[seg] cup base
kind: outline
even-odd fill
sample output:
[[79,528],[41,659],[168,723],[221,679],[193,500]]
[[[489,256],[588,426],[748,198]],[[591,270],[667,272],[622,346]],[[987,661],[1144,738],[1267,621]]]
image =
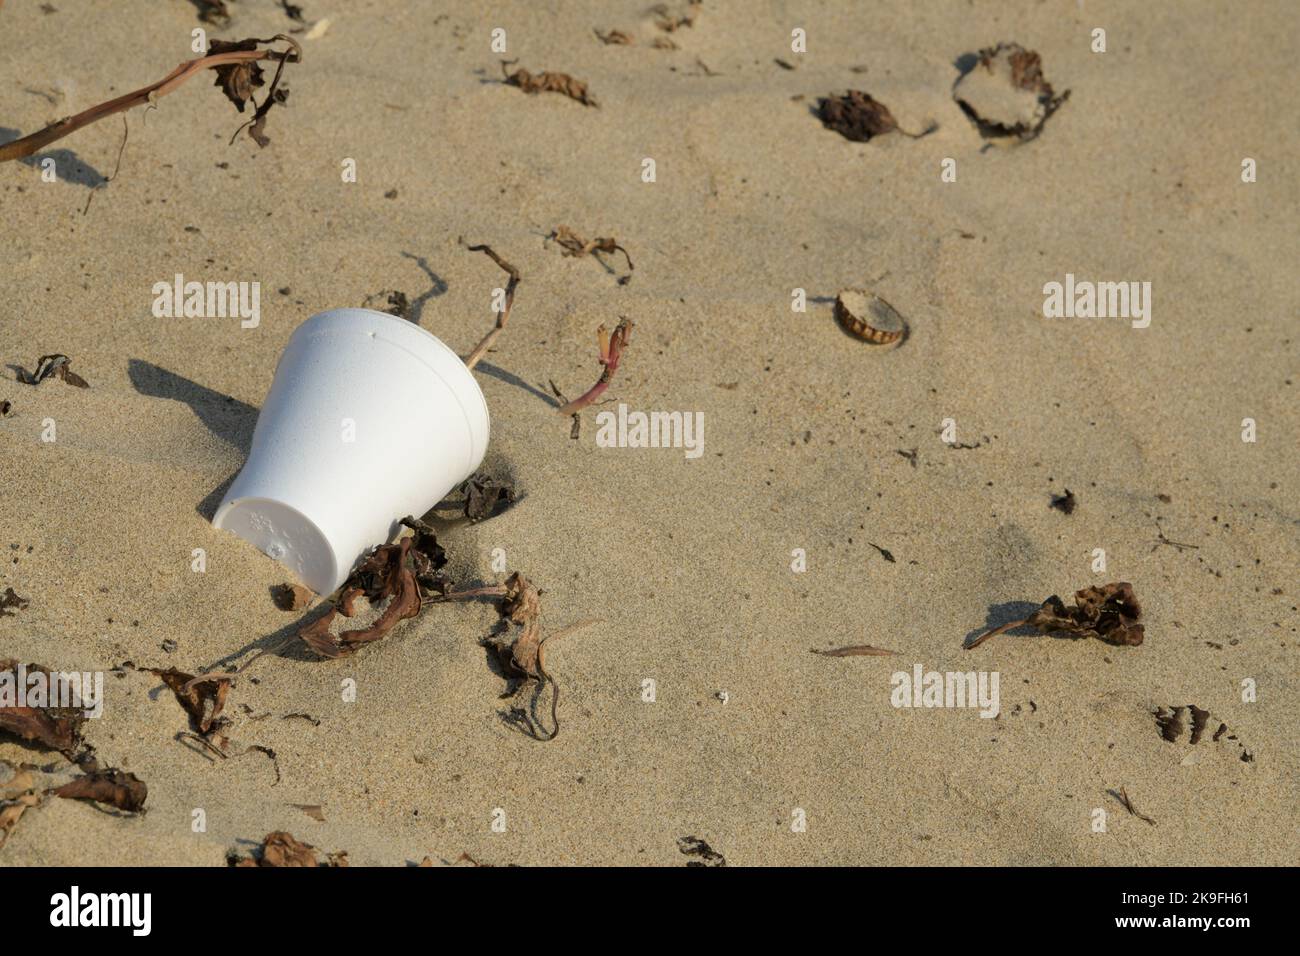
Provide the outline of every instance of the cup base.
[[252,544],[269,557],[283,564],[295,573],[300,580],[319,594],[332,592],[338,572],[338,562],[328,540],[315,523],[297,510],[281,502],[266,498],[244,498],[224,503],[213,519],[214,526],[232,532]]

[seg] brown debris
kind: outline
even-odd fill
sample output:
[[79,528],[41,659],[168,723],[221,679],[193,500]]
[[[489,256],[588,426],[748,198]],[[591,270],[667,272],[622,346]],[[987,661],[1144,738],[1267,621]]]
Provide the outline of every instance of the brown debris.
[[299,841],[284,831],[274,831],[265,837],[262,845],[248,857],[231,861],[232,866],[243,867],[348,867],[346,851],[328,854],[325,863],[320,861],[313,846]]
[[42,356],[37,360],[33,373],[21,368],[17,369],[19,380],[25,384],[38,385],[47,378],[53,377],[79,388],[89,388],[88,382],[70,370],[70,360],[68,356],[56,353]]
[[513,484],[509,482],[499,482],[491,478],[476,475],[467,480],[462,486],[465,495],[464,514],[472,523],[494,516],[516,501],[516,494]]
[[[267,40],[229,41],[212,41],[222,46],[218,52],[211,48],[205,56],[184,62],[157,82],[89,108],[73,116],[61,119],[34,133],[0,146],[0,162],[24,158],[35,154],[46,146],[106,117],[140,106],[153,106],[157,99],[174,91],[187,81],[205,70],[252,63],[263,60],[274,60],[278,63],[276,73],[261,106],[257,107],[253,120],[247,125],[251,136],[261,147],[269,142],[263,134],[266,113],[273,104],[284,103],[288,92],[278,87],[285,63],[301,63],[302,51],[298,43],[288,36],[278,34]],[[251,74],[242,80],[231,77],[231,91],[227,93],[238,106],[240,94],[247,93],[243,100],[250,98],[254,83]],[[278,42],[285,42],[291,49],[281,50],[258,48]]]
[[1030,617],[1004,624],[965,643],[964,649],[972,649],[989,638],[1020,626],[1033,626],[1044,634],[1065,633],[1075,638],[1095,637],[1113,645],[1140,646],[1144,639],[1144,625],[1140,623],[1141,609],[1129,582],[1119,582],[1079,590],[1074,594],[1075,607],[1069,609],[1056,594],[1048,598]]
[[[6,732],[49,749],[61,752],[70,759],[82,746],[82,727],[86,718],[82,709],[72,708],[13,706],[0,707],[0,732]],[[0,673],[17,673],[18,662],[12,659],[0,660]],[[29,663],[25,666],[28,673],[40,672],[50,676],[51,671],[37,664]]]
[[322,805],[288,804],[292,807],[299,810],[317,822],[326,822]]
[[564,256],[581,258],[594,253],[612,254],[620,251],[627,261],[629,276],[619,279],[620,284],[625,284],[634,268],[630,255],[613,237],[597,237],[589,241],[584,239],[565,225],[558,225],[548,236],[546,241],[554,241],[562,248]]
[[305,586],[291,583],[285,583],[274,588],[274,599],[276,606],[282,610],[291,611],[297,611],[307,607],[315,596],[315,592]]
[[517,87],[527,94],[542,92],[558,92],[586,106],[597,107],[599,105],[589,93],[586,83],[564,73],[545,71],[535,75],[523,68],[519,68],[513,73],[507,73],[506,68],[518,62],[517,60],[503,61],[501,65],[506,84]]
[[1015,43],[1000,43],[994,47],[981,50],[976,65],[954,85],[953,98],[985,137],[1017,137],[1022,143],[1037,138],[1047,121],[1068,98],[1070,91],[1057,96],[1043,75],[1040,55]]
[[126,812],[137,812],[143,809],[148,793],[147,785],[133,774],[115,769],[104,769],[83,775],[49,792],[61,798],[85,800],[108,804]]
[[614,29],[604,33],[597,28],[594,32],[598,39],[607,45],[634,45],[634,39],[628,34],[620,30]]
[[597,622],[593,620],[585,620],[543,637],[540,624],[540,591],[520,573],[514,572],[501,589],[503,599],[498,609],[503,621],[501,630],[487,639],[485,643],[496,651],[502,667],[510,677],[519,682],[508,695],[517,695],[526,688],[534,688],[533,702],[548,683],[551,687],[551,721],[553,729],[548,733],[524,713],[528,731],[536,740],[547,741],[557,738],[560,727],[558,716],[559,685],[546,669],[546,650],[550,643],[571,632]]
[[494,325],[464,361],[467,368],[472,370],[486,353],[504,328],[510,316],[516,289],[522,278],[518,269],[504,260],[487,244],[469,245],[461,236],[457,241],[469,251],[481,251],[491,259],[510,276],[509,281],[504,291],[505,297],[503,309],[497,314]]
[[224,726],[229,720],[221,716],[231,684],[230,678],[208,678],[204,675],[195,676],[175,668],[162,669],[144,668],[146,672],[159,677],[173,693],[177,701],[190,717],[193,728],[200,734],[208,736],[215,730]]
[[702,0],[691,0],[678,11],[674,11],[665,3],[656,4],[649,10],[655,19],[655,25],[661,30],[667,33],[675,32],[682,28],[693,27],[699,17],[702,5]]
[[819,655],[831,657],[872,656],[897,656],[899,652],[867,645],[854,645],[828,650],[824,650],[813,648],[812,652]]
[[361,307],[375,311],[383,312],[404,319],[410,319],[410,305],[407,295],[399,290],[385,290],[366,296]]
[[715,851],[706,841],[693,836],[678,837],[677,844],[680,852],[684,855],[698,858],[687,863],[687,867],[719,867],[726,866],[725,856]]
[[1050,505],[1051,508],[1059,510],[1068,515],[1073,513],[1077,505],[1077,500],[1075,495],[1067,487],[1063,496],[1053,496]]
[[29,601],[16,593],[12,587],[6,587],[2,595],[0,593],[0,617],[7,616],[15,616],[14,611],[9,609],[23,610],[28,607]]
[[[32,773],[27,770],[16,770],[8,780],[0,783],[0,849],[4,846],[8,838],[27,809],[40,805],[43,798],[37,791],[37,783]],[[0,762],[0,766],[9,767],[7,763]]]
[[927,135],[937,129],[937,124],[932,124],[920,133],[910,133],[902,129],[888,107],[865,92],[849,89],[845,94],[822,97],[818,102],[818,115],[825,127],[838,132],[847,139],[856,142],[867,142],[876,137],[896,131],[914,139]]
[[1112,794],[1130,814],[1153,826],[1157,825],[1155,820],[1148,816],[1136,810],[1131,801],[1124,787],[1121,787],[1119,791],[1111,791]]
[[[409,516],[402,521],[416,532],[396,543],[378,546],[343,585],[337,605],[298,631],[298,637],[320,656],[329,659],[351,656],[363,645],[382,638],[400,622],[418,615],[425,596],[445,593],[450,583],[442,571],[447,559],[432,530],[415,518]],[[355,611],[355,602],[363,594],[373,606],[385,600],[389,602],[377,620],[367,628],[349,630],[336,635],[329,632],[339,613],[350,618]]]
[[[1201,741],[1212,719],[1210,712],[1193,704],[1177,706],[1160,707],[1152,712],[1163,740],[1172,743],[1179,743],[1185,739],[1188,744],[1195,745]],[[1242,762],[1253,762],[1254,756],[1229,729],[1226,723],[1220,721],[1211,738],[1212,743],[1224,738],[1236,744]],[[1190,715],[1190,729],[1186,719]]]

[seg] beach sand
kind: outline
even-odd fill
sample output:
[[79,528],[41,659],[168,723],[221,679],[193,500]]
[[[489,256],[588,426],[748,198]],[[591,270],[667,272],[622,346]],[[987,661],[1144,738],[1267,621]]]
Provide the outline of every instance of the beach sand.
[[[280,349],[309,315],[403,291],[413,320],[465,354],[481,339],[503,274],[457,244],[488,242],[523,274],[509,325],[477,372],[493,416],[486,469],[515,480],[521,500],[504,514],[442,535],[459,587],[502,581],[494,549],[544,590],[543,627],[600,620],[564,636],[547,661],[561,689],[561,733],[542,744],[502,719],[507,684],[481,643],[498,619],[491,603],[431,606],[349,660],[264,656],[229,691],[233,753],[219,761],[185,746],[187,719],[152,674],[126,668],[106,675],[104,715],[86,725],[100,763],[136,774],[149,786],[145,814],[59,799],[27,812],[0,851],[0,864],[221,864],[281,829],[354,864],[684,864],[683,837],[706,841],[728,864],[1297,864],[1300,636],[1297,636],[1296,207],[1300,194],[1295,38],[1300,15],[1291,3],[706,3],[694,24],[664,33],[642,3],[460,4],[303,2],[306,24],[332,22],[286,70],[289,101],[266,125],[271,145],[230,141],[242,118],[205,75],[130,116],[119,174],[86,205],[92,186],[114,171],[123,130],[112,116],[44,150],[64,178],[43,183],[39,161],[0,165],[0,583],[30,602],[0,619],[0,654],[62,670],[111,672],[125,662],[197,672],[236,665],[292,634],[302,615],[277,609],[284,568],[209,522],[216,496],[240,466]],[[162,77],[191,55],[190,2],[30,3],[0,9],[4,140]],[[952,99],[957,61],[1001,40],[1042,54],[1044,74],[1068,99],[1032,143],[987,142]],[[1139,648],[1021,633],[961,644],[1015,607],[1128,580],[1143,603],[1146,640]],[[1066,276],[1152,283],[1152,320],[1044,318],[1043,286]],[[597,447],[595,413],[629,409],[703,412],[704,451]],[[260,324],[245,330],[237,318],[155,318],[154,283],[186,280],[260,282]],[[1000,710],[894,707],[891,675],[924,671],[990,671],[1000,675]],[[840,289],[868,286],[907,317],[911,334],[901,348],[865,344],[836,325],[831,303]],[[851,142],[813,115],[818,96],[858,89],[882,101],[918,140],[896,134]],[[572,398],[597,380],[596,327],[636,323],[609,399],[583,412],[581,435],[556,413],[548,380]],[[502,58],[589,83],[598,108],[500,83]],[[1153,711],[1195,703],[1230,729],[1218,742],[1162,739]],[[270,0],[238,0],[219,38],[267,37],[297,26]],[[631,254],[630,282],[621,256],[568,257],[544,241],[562,223],[586,237],[614,236]],[[91,387],[21,384],[13,367],[64,352]],[[67,779],[59,755],[0,738],[0,761],[52,768]],[[811,652],[870,643],[897,655],[835,658]],[[620,28],[636,41],[606,46],[593,33]],[[1071,515],[1049,503],[1069,488],[1078,505]],[[807,30],[807,53],[791,52],[791,30]],[[1242,159],[1258,161],[1258,182],[1242,183]],[[1090,50],[1092,29],[1107,29],[1107,52]],[[490,31],[506,29],[507,53],[493,53]],[[941,161],[956,159],[957,182],[941,182]],[[1256,422],[1257,441],[1242,441],[1243,418]],[[791,310],[792,290],[805,289],[804,313]],[[292,806],[321,804],[324,823]]]

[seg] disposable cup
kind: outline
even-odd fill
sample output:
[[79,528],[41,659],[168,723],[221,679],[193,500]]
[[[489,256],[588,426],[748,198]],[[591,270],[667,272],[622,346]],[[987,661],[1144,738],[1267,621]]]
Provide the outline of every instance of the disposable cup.
[[290,569],[305,584],[322,595],[337,589],[368,549],[393,539],[404,515],[422,515],[477,469],[485,454],[490,431],[487,404],[473,375],[454,351],[425,329],[398,317],[366,309],[345,308],[314,315],[293,332],[284,350],[257,421],[248,458],[214,514],[213,525],[235,533]]

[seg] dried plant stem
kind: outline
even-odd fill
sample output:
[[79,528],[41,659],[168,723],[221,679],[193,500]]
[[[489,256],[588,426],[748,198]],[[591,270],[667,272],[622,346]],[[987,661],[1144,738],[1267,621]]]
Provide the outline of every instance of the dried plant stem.
[[598,337],[600,352],[599,360],[603,368],[600,378],[586,393],[556,409],[561,414],[570,415],[591,404],[607,389],[619,365],[623,351],[626,346],[634,323],[625,317],[620,317],[620,322],[611,337],[603,323],[598,330]]
[[498,314],[494,326],[464,360],[467,367],[472,370],[487,352],[506,325],[512,308],[516,288],[521,280],[521,275],[515,267],[501,258],[491,247],[485,244],[469,245],[462,236],[458,241],[472,252],[481,251],[491,258],[499,267],[509,274],[510,278],[505,290],[505,299],[504,308]]
[[999,626],[981,635],[972,641],[964,645],[964,648],[969,650],[979,645],[988,639],[1018,627],[1028,625],[1031,619],[1027,618],[1009,622]]
[[209,55],[184,62],[159,81],[111,100],[99,104],[70,117],[66,117],[36,132],[0,147],[0,162],[24,158],[88,125],[106,117],[138,106],[149,105],[203,71],[225,65],[263,60],[302,62],[301,46],[294,39],[282,34],[278,34],[268,40],[259,40],[258,43],[286,42],[292,47],[291,51],[265,50],[233,51]]

